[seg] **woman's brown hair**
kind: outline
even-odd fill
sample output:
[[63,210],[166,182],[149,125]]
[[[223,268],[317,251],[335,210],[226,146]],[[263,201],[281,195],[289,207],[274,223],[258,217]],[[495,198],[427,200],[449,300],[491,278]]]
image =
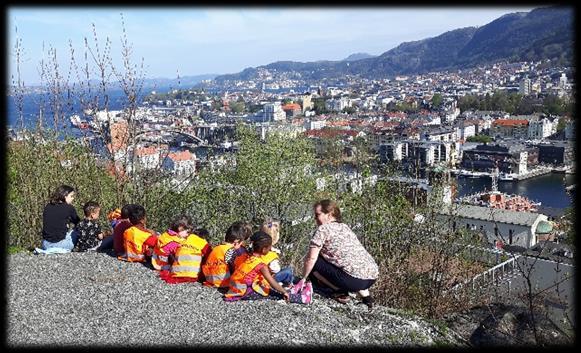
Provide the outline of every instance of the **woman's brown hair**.
[[321,211],[326,214],[329,214],[335,218],[336,222],[340,223],[342,222],[341,213],[341,212],[336,202],[333,201],[328,199],[327,199],[316,202],[313,207],[315,209],[319,206],[321,206]]

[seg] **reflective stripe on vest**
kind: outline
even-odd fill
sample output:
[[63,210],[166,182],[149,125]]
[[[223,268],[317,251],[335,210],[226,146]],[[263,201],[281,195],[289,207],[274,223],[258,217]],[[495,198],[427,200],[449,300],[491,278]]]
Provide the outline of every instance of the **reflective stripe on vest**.
[[271,289],[268,283],[264,278],[258,269],[259,266],[266,266],[262,260],[261,257],[249,256],[234,272],[230,278],[229,289],[225,296],[226,298],[241,297],[245,295],[249,289],[246,283],[251,283],[252,289],[256,292],[266,297]]
[[178,249],[176,250],[175,259],[171,267],[171,271],[172,277],[179,277],[198,278],[201,269],[202,253],[203,248],[207,245],[207,242],[203,239],[194,234],[190,234]]
[[216,246],[210,253],[202,268],[203,273],[206,279],[204,283],[205,285],[215,287],[228,287],[230,277],[230,273],[228,265],[225,261],[225,255],[227,251],[233,248],[233,244],[227,243]]
[[218,283],[220,284],[225,281],[226,281],[226,285],[223,287],[226,287],[230,278],[230,274],[229,272],[224,274],[218,275],[205,275],[206,280],[203,284],[209,285],[213,285],[214,283]]

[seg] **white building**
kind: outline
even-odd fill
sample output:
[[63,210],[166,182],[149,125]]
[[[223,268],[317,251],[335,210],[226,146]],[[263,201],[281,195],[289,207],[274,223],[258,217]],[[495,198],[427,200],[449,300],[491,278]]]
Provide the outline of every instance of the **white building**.
[[264,110],[264,121],[278,121],[285,120],[286,118],[286,114],[282,108],[281,103],[279,102],[275,102],[273,103],[268,103],[264,104],[263,108]]
[[445,119],[446,122],[451,122],[455,120],[460,114],[460,109],[458,108],[454,108],[449,111],[446,112]]
[[531,80],[528,78],[526,78],[522,80],[519,85],[519,93],[523,95],[529,95],[531,92]]
[[459,136],[459,139],[465,141],[470,137],[477,135],[476,134],[476,126],[473,124],[461,124],[457,129],[457,136]]
[[324,120],[305,120],[304,125],[305,129],[308,130],[318,130],[324,128],[326,125],[326,121]]
[[523,212],[477,206],[469,205],[455,205],[458,206],[451,209],[447,208],[442,209],[437,216],[438,220],[446,222],[453,231],[460,229],[464,229],[483,232],[489,244],[494,244],[497,240],[501,241],[505,244],[521,246],[527,248],[534,246],[538,241],[537,228],[542,221],[547,222],[549,218],[545,215],[531,212]]
[[332,111],[339,111],[339,112],[348,107],[352,107],[352,103],[351,100],[347,97],[343,97],[339,98],[336,98],[330,99],[326,101],[326,108]]
[[553,124],[550,120],[546,118],[540,119],[533,119],[529,120],[528,133],[528,138],[533,140],[546,138],[552,134],[553,130]]
[[559,79],[559,88],[564,89],[566,88],[567,84],[567,78],[565,73],[562,73]]

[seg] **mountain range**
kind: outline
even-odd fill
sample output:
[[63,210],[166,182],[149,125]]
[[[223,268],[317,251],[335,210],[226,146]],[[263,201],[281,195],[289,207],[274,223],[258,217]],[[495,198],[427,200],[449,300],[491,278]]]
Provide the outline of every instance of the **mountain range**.
[[446,32],[436,37],[410,42],[406,42],[377,56],[361,53],[354,54],[341,61],[328,61],[306,62],[280,61],[254,68],[247,68],[239,73],[218,76],[214,79],[219,83],[228,80],[250,80],[258,78],[258,69],[262,68],[284,72],[292,72],[304,79],[335,78],[350,74],[368,78],[387,78],[403,74],[414,74],[442,70],[467,68],[504,60],[509,62],[548,59],[557,60],[564,64],[569,64],[573,61],[574,33],[573,23],[574,15],[574,8],[553,6],[535,9],[529,12],[509,13],[481,27],[467,27]]

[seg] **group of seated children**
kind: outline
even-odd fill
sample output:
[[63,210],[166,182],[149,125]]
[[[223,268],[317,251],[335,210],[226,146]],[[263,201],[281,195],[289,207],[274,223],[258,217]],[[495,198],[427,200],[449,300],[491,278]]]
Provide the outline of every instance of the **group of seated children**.
[[223,294],[226,301],[254,299],[284,299],[293,303],[311,303],[312,291],[310,286],[301,291],[290,290],[293,286],[293,273],[290,267],[281,269],[279,258],[280,251],[272,247],[279,240],[280,222],[270,219],[263,223],[260,230],[252,234],[252,226],[245,222],[235,222],[227,230],[223,242],[212,249],[207,240],[208,232],[203,229],[195,229],[191,217],[184,215],[178,216],[166,231],[161,234],[147,228],[145,210],[141,205],[130,204],[109,214],[113,229],[112,243],[119,260],[131,262],[151,263],[152,267],[159,272],[160,278],[168,283],[201,282],[207,286],[216,288]]

